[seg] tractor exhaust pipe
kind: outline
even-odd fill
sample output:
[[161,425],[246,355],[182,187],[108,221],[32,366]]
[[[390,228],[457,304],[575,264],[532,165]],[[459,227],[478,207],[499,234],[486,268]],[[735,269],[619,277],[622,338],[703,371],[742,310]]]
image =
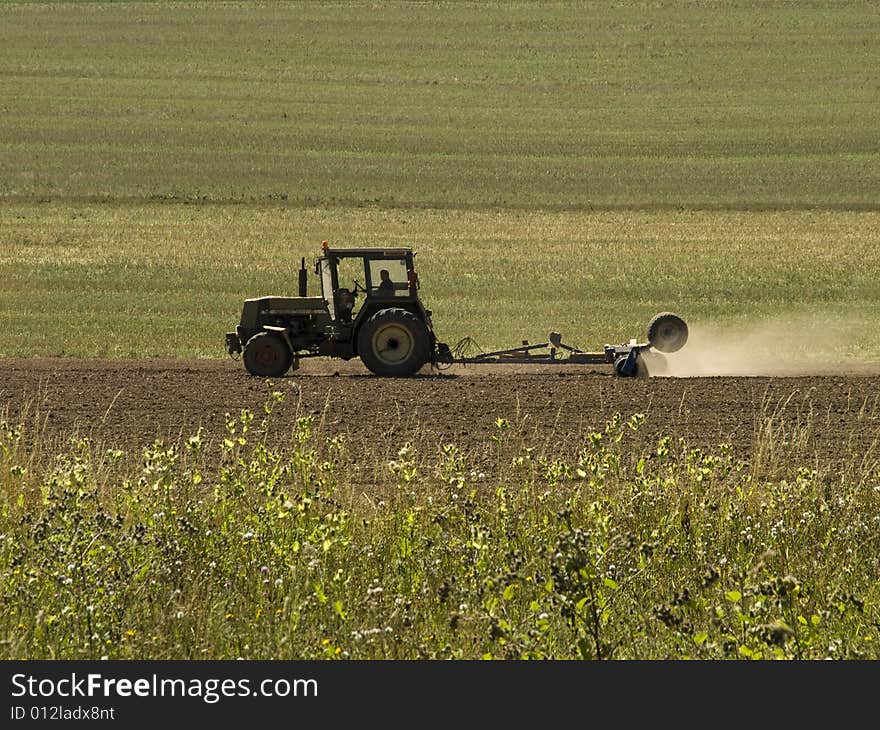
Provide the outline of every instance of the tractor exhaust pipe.
[[299,297],[307,297],[307,273],[305,265],[305,259],[303,256],[301,263],[301,268],[299,271],[299,277],[298,281],[299,287]]

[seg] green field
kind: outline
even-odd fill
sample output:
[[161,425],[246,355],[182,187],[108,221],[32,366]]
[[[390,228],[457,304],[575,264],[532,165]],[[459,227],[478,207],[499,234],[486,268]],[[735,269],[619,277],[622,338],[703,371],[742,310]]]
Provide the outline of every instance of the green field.
[[580,347],[639,337],[653,312],[673,308],[695,325],[807,319],[818,329],[845,333],[845,357],[880,359],[880,339],[874,326],[880,297],[878,87],[880,11],[870,2],[768,3],[652,3],[3,3],[0,7],[0,318],[2,355],[222,355],[222,334],[235,323],[242,298],[265,293],[292,293],[299,257],[313,258],[324,238],[338,245],[408,244],[419,250],[421,280],[441,338],[453,342],[468,335],[486,347],[509,346],[556,329]]
[[1,92],[3,110],[0,195],[62,200],[202,200],[459,208],[590,209],[671,208],[745,209],[792,208],[878,209],[877,123],[880,14],[874,2],[778,3],[740,2],[433,3],[170,3],[2,4]]
[[[5,205],[9,218],[0,232],[0,279],[5,306],[0,310],[1,352],[9,355],[160,356],[223,357],[225,332],[237,323],[243,298],[260,294],[294,294],[301,256],[311,263],[325,238],[338,245],[413,245],[425,300],[432,309],[438,336],[451,344],[469,335],[484,348],[515,346],[524,338],[541,343],[551,329],[563,333],[567,342],[589,348],[642,336],[653,313],[670,309],[682,313],[698,334],[700,326],[742,331],[768,323],[808,332],[798,356],[880,360],[880,333],[874,325],[880,294],[880,214],[865,212],[582,212],[421,210],[165,204],[73,204],[61,203]],[[317,276],[310,277],[311,294],[318,292]]]

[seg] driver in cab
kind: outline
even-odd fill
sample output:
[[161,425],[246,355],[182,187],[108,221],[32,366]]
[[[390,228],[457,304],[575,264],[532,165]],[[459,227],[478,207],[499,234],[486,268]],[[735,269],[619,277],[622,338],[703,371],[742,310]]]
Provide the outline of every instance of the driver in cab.
[[390,278],[390,272],[386,269],[382,269],[380,272],[380,277],[381,281],[374,291],[377,296],[389,297],[394,296],[395,290],[394,285]]

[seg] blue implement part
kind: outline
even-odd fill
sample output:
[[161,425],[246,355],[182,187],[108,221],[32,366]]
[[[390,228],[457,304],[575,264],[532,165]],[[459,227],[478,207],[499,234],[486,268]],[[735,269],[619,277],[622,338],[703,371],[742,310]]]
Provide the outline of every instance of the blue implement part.
[[638,355],[636,349],[631,349],[627,355],[620,354],[615,361],[615,370],[617,374],[622,377],[633,377],[636,372],[636,364]]
[[639,377],[639,360],[642,350],[648,349],[650,345],[638,345],[632,344],[628,346],[618,346],[610,349],[606,348],[606,352],[610,351],[614,356],[614,367],[617,375],[623,377]]

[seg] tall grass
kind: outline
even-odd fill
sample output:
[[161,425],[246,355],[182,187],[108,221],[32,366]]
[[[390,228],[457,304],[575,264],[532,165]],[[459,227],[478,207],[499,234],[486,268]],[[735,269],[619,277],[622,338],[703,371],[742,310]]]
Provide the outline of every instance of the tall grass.
[[[227,414],[225,431],[214,435],[221,458],[208,457],[210,435],[201,431],[174,443],[157,441],[137,454],[75,438],[53,458],[26,467],[21,429],[4,420],[0,429],[0,647],[7,658],[329,658],[838,659],[877,658],[880,464],[876,458],[836,469],[790,457],[768,464],[740,462],[725,444],[704,451],[668,436],[646,446],[637,439],[644,415],[614,416],[599,430],[585,432],[574,455],[561,457],[526,437],[514,421],[499,418],[477,466],[455,444],[400,444],[395,454],[354,459],[344,439],[322,437],[314,415],[299,416],[284,448],[268,446],[277,409],[290,406],[270,385],[263,411]],[[771,424],[756,427],[758,442],[774,437]]]

